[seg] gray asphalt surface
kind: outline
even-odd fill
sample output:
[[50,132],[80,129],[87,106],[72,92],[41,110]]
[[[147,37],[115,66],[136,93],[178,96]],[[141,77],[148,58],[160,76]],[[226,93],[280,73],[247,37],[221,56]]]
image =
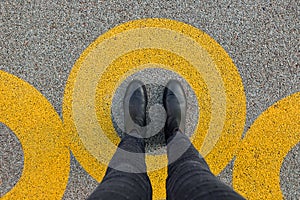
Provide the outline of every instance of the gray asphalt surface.
[[[62,117],[62,110],[63,93],[68,76],[75,62],[85,48],[101,34],[118,25],[134,19],[147,18],[169,18],[190,24],[204,31],[217,41],[226,51],[233,60],[238,69],[244,85],[247,101],[246,132],[257,117],[265,110],[280,99],[300,91],[299,41],[299,1],[247,1],[243,3],[225,0],[216,2],[212,1],[99,1],[78,1],[74,2],[58,1],[0,1],[0,30],[1,40],[0,69],[15,75],[31,84],[45,96]],[[10,190],[18,180],[22,171],[23,155],[20,144],[14,134],[4,125],[0,125],[0,197]],[[297,199],[300,195],[300,159],[299,154],[300,143],[287,154],[280,172],[280,183],[285,199]],[[83,199],[88,196],[97,185],[96,181],[86,173],[72,155],[69,182],[63,199]],[[231,185],[233,160],[219,176],[222,180]],[[192,117],[189,121],[188,129],[193,130]],[[177,76],[171,73],[165,75],[168,79]],[[144,79],[147,75],[141,74],[136,75]],[[157,71],[155,75],[159,76],[163,73]],[[194,101],[191,106],[198,106]]]

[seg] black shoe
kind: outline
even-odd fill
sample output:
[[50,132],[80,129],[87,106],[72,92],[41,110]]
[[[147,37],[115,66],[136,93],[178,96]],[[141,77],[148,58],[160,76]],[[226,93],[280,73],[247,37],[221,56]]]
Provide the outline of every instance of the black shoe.
[[146,118],[146,117],[147,95],[145,86],[142,82],[137,80],[133,80],[129,85],[127,88],[125,95],[123,104],[124,110],[124,121],[125,133],[137,137],[141,137],[145,134]]
[[166,141],[172,134],[178,131],[179,131],[184,134],[185,129],[186,111],[187,107],[186,104],[186,99],[184,91],[179,81],[175,80],[170,80],[165,88],[163,96],[163,104],[167,114],[167,117],[165,127],[165,137]]

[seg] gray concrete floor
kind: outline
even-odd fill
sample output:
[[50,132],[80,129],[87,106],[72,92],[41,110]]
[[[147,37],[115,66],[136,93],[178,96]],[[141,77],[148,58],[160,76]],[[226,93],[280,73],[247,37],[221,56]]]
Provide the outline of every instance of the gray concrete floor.
[[[0,28],[1,42],[0,69],[15,75],[31,84],[45,96],[62,117],[62,110],[63,93],[68,76],[75,62],[86,47],[100,35],[119,24],[135,19],[146,18],[168,18],[184,22],[202,30],[211,36],[223,47],[233,60],[238,69],[244,85],[247,102],[247,111],[245,133],[257,117],[265,110],[280,99],[300,91],[299,41],[299,1],[248,1],[244,2],[234,1],[149,1],[145,1],[80,1],[73,2],[61,1],[0,1],[0,8],[1,23]],[[21,146],[17,139],[7,126],[0,125],[0,181],[0,196],[2,196],[13,187],[18,180],[22,171],[23,155]],[[300,171],[299,142],[285,158],[280,175],[280,182],[282,191],[286,199],[297,199],[300,195],[300,184],[299,177]],[[72,155],[69,182],[63,199],[85,199],[98,184],[84,170]],[[219,176],[223,180],[230,185],[232,177],[233,160]]]

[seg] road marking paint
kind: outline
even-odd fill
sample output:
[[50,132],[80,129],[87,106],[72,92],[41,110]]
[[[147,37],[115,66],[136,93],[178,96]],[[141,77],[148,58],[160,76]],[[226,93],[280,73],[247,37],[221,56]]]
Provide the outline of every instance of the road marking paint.
[[[116,59],[131,51],[151,48],[157,50],[162,49],[173,53],[182,57],[195,67],[200,74],[207,86],[211,101],[211,117],[209,121],[208,130],[203,142],[199,143],[197,133],[192,139],[196,147],[204,154],[214,173],[219,173],[227,164],[232,159],[244,127],[245,115],[245,98],[242,83],[237,70],[229,57],[219,44],[203,32],[193,27],[183,23],[171,20],[163,19],[148,19],[129,22],[119,26],[102,35],[89,46],[82,54],[76,63],[71,73],[67,84],[64,102],[64,107],[63,111],[65,128],[69,130],[72,141],[71,148],[77,159],[90,174],[99,181],[105,173],[105,167],[98,162],[104,160],[107,166],[110,157],[105,155],[111,155],[117,147],[107,138],[103,132],[104,126],[100,126],[97,118],[95,97],[98,83],[106,69]],[[106,109],[106,113],[98,118],[103,120],[111,125],[110,109]],[[189,73],[185,73],[185,77],[189,83],[198,82],[199,79],[188,81]],[[101,149],[108,145],[108,152]],[[120,70],[124,66],[119,66],[114,70]],[[105,99],[110,99],[109,95],[101,97]],[[111,101],[106,101],[110,107]],[[195,90],[202,90],[198,88],[192,88]],[[126,61],[131,64],[131,59]],[[181,74],[182,68],[177,73]],[[162,197],[158,193],[157,197]],[[112,76],[107,82],[111,80]]]
[[[236,154],[237,158],[234,164],[233,179],[233,186],[249,199],[282,199],[279,182],[280,178],[280,169],[285,156],[300,140],[300,92],[296,93],[279,101],[261,114],[251,127],[241,143],[240,137],[244,127],[245,117],[245,98],[242,83],[237,70],[226,52],[212,39],[200,30],[180,22],[163,19],[147,19],[129,22],[121,25],[102,35],[85,50],[75,65],[71,73],[66,87],[64,99],[64,128],[58,115],[47,99],[28,83],[6,72],[0,71],[0,121],[8,126],[17,136],[22,146],[24,154],[24,169],[21,177],[16,186],[0,199],[39,199],[43,198],[52,199],[60,199],[64,192],[68,180],[70,161],[68,146],[72,149],[77,159],[94,178],[101,181],[106,169],[106,164],[113,153],[119,140],[113,129],[110,116],[112,97],[118,86],[130,75],[139,70],[150,67],[159,67],[175,71],[187,80],[197,96],[200,108],[200,119],[196,131],[191,139],[196,147],[205,157],[214,173],[219,173]],[[153,185],[154,199],[165,199],[166,155],[154,156],[147,155],[146,160],[149,169],[148,174]],[[82,121],[96,128],[101,127],[106,133],[93,138],[101,143],[101,148],[96,151],[98,143],[92,143],[85,132],[90,130],[78,123],[83,119],[79,117],[86,117],[92,121]],[[109,58],[100,70],[94,67],[100,65],[103,57],[99,53],[107,51],[111,47]],[[92,92],[87,96],[81,94],[85,81]],[[220,130],[220,126],[215,126],[216,118],[224,122],[221,133],[211,132]],[[202,61],[198,63],[193,56],[200,52]],[[189,47],[179,51],[181,45],[175,46],[180,41]],[[104,41],[115,41],[114,45],[107,44],[102,46]],[[140,39],[123,43],[124,39],[131,40],[135,36]],[[77,133],[78,127],[84,129],[81,134]],[[86,112],[86,106],[90,112],[85,115],[77,115]],[[113,57],[119,49],[123,50],[117,56]],[[163,41],[155,40],[156,36],[161,37]],[[91,96],[92,101],[84,101]],[[77,76],[81,73],[88,76]],[[189,51],[194,54],[190,58]],[[208,66],[213,68],[206,71]],[[136,47],[131,49],[127,45]],[[101,163],[102,158],[105,162]]]
[[69,150],[67,147],[67,141],[64,135],[62,122],[58,115],[50,103],[35,88],[24,81],[12,75],[0,70],[0,121],[10,128],[16,135],[21,143],[24,154],[24,165],[22,175],[16,185],[0,199],[61,199],[64,193],[68,180],[70,164]]
[[233,176],[233,184],[234,188],[243,194],[246,198],[253,199],[283,199],[282,193],[280,187],[280,169],[283,162],[284,158],[295,145],[300,142],[300,91],[277,102],[261,114],[247,132],[246,136],[240,145],[240,150],[238,151],[234,165]]

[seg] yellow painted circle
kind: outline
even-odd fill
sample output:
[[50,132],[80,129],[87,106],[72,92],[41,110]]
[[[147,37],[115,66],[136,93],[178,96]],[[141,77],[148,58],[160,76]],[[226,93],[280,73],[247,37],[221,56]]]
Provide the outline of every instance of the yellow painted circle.
[[22,175],[16,185],[9,192],[4,195],[1,199],[55,199],[61,199],[64,193],[68,180],[70,164],[69,150],[67,146],[67,141],[64,135],[62,122],[50,103],[33,87],[19,78],[0,70],[0,121],[9,127],[16,135],[21,143],[24,154],[24,165]]
[[[185,78],[197,95],[198,100],[205,100],[198,105],[207,105],[207,107],[200,107],[200,119],[197,130],[191,139],[196,147],[206,158],[214,173],[219,173],[232,158],[243,131],[245,119],[245,98],[242,83],[237,70],[230,58],[218,43],[203,32],[189,25],[176,21],[165,19],[143,19],[122,24],[99,37],[85,50],[77,61],[69,77],[66,89],[63,110],[64,123],[66,128],[70,133],[71,149],[78,160],[91,175],[99,181],[104,176],[105,166],[101,162],[107,165],[110,157],[115,151],[118,140],[114,132],[111,121],[111,103],[112,95],[120,82],[131,73],[142,68],[142,63],[154,63],[162,65],[169,69],[173,70]],[[149,174],[152,183],[156,184],[161,180],[165,181],[166,173],[162,172],[161,166],[154,163],[166,163],[165,156],[153,156],[153,161],[148,155],[147,160],[148,168],[155,170]],[[165,194],[154,189],[154,198],[164,198]],[[163,60],[169,55],[173,56],[179,62],[174,64],[171,60]],[[132,58],[139,56],[141,62],[134,64]],[[151,54],[153,56],[152,60],[147,57]],[[106,71],[116,71],[113,73],[106,73]],[[122,63],[128,63],[124,65],[118,65]]]
[[235,162],[233,173],[233,187],[248,199],[283,199],[282,193],[280,187],[280,171],[284,158],[292,148],[300,142],[300,91],[277,102],[261,114],[248,131],[240,146]]

